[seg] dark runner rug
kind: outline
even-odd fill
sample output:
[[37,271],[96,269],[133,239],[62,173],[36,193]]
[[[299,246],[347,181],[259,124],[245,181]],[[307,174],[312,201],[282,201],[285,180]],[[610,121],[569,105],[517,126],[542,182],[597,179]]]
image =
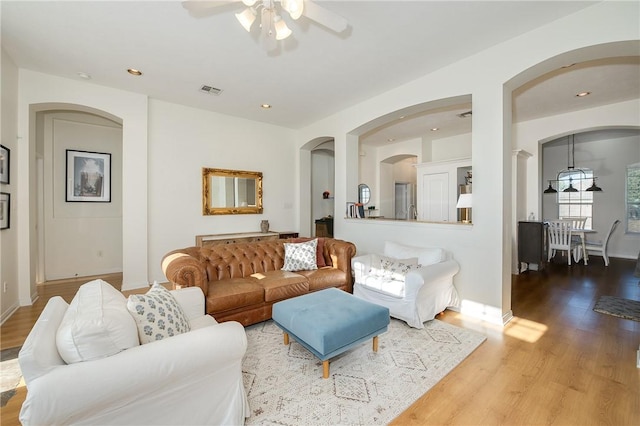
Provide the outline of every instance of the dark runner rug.
[[640,322],[640,301],[638,301],[611,296],[601,296],[595,305],[593,310],[599,313],[606,314],[622,318]]

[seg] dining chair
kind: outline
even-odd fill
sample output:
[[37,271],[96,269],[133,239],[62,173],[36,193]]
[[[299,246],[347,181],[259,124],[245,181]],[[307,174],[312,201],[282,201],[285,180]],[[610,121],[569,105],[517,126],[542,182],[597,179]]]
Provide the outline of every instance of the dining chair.
[[586,217],[564,216],[566,217],[560,217],[560,220],[567,221],[571,222],[572,226],[572,228],[577,229],[584,229],[586,225],[587,217]]
[[[565,216],[560,218],[560,220],[570,222],[571,226],[574,230],[579,229],[585,229],[587,217]],[[574,260],[576,263],[580,261],[584,253],[580,250],[574,249],[573,252]],[[572,239],[576,242],[582,245],[584,250],[583,239],[584,238],[583,234],[575,234],[572,235]]]
[[604,241],[592,241],[587,240],[585,246],[586,250],[590,252],[596,252],[602,256],[604,260],[605,266],[609,266],[608,248],[608,244],[611,236],[620,222],[617,218],[612,224],[610,229],[605,238]]
[[549,239],[548,254],[548,262],[555,256],[556,251],[566,251],[568,265],[571,265],[572,256],[581,255],[582,247],[581,243],[572,238],[572,225],[571,221],[561,220],[556,221],[549,221],[548,232]]

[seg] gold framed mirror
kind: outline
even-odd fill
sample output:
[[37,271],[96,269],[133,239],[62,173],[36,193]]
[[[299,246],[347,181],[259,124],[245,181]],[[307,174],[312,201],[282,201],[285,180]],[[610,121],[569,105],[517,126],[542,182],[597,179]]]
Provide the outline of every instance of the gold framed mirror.
[[202,168],[202,175],[203,215],[255,214],[263,213],[262,172],[256,172],[209,168]]

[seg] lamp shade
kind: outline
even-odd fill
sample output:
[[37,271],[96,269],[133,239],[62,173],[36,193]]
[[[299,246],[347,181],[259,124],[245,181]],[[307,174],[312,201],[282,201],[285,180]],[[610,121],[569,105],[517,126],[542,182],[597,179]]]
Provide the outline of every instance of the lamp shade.
[[274,19],[274,26],[276,33],[276,40],[282,40],[288,37],[292,34],[292,32],[288,27],[285,22],[280,16],[275,16]]
[[457,204],[456,203],[456,208],[471,208],[472,206],[472,195],[471,193],[467,193],[465,194],[460,194]]
[[292,19],[297,20],[302,15],[304,8],[304,4],[303,0],[282,0],[281,5],[290,15]]
[[250,8],[246,8],[243,12],[235,14],[236,18],[247,32],[250,32],[251,27],[256,18],[256,14],[254,9]]

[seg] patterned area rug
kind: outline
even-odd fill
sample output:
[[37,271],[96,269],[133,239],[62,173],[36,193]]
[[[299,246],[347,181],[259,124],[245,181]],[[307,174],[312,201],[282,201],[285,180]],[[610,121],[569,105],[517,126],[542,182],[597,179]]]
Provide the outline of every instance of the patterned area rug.
[[4,407],[7,403],[15,394],[22,377],[21,371],[19,366],[17,357],[21,347],[14,347],[0,351],[0,391],[1,389],[0,407]]
[[638,301],[611,296],[601,296],[595,305],[593,309],[596,312],[610,315],[622,318],[640,322],[640,301]]
[[289,346],[283,345],[283,332],[271,321],[247,327],[248,348],[243,363],[244,382],[251,410],[246,425],[328,425],[369,425],[389,423],[453,369],[470,354],[486,339],[483,335],[436,320],[428,322],[422,330],[410,328],[403,322],[392,319],[388,331],[379,337],[379,348],[377,353],[372,352],[372,342],[366,342],[330,360],[330,378],[322,380],[322,363],[294,340]]

